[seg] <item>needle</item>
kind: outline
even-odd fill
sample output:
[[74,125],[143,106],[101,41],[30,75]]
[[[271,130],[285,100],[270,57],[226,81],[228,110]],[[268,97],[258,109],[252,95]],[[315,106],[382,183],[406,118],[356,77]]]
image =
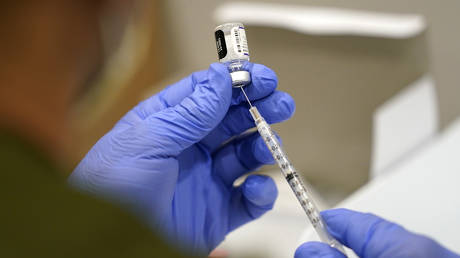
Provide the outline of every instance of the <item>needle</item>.
[[251,108],[253,107],[252,104],[249,99],[246,93],[243,88],[244,87],[240,87],[240,88],[244,95]]

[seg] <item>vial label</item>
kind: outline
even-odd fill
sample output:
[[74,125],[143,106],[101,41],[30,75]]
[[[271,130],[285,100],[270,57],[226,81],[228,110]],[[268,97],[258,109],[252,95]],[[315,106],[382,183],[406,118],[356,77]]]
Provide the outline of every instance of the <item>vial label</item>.
[[245,57],[249,57],[249,53],[247,40],[245,31],[244,27],[235,27],[231,29],[231,34],[233,41],[234,50],[237,55],[244,58]]
[[224,32],[221,30],[215,31],[216,45],[218,53],[219,59],[222,59],[226,57],[228,52],[226,43],[225,36]]

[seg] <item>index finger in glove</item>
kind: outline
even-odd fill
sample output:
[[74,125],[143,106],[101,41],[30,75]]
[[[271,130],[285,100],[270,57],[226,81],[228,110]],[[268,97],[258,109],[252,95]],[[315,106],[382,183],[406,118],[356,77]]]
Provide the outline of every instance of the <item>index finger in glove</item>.
[[[252,101],[258,100],[268,96],[276,90],[278,83],[278,79],[274,71],[267,67],[263,65],[259,64],[247,63],[244,67],[251,73],[251,83],[243,88],[244,89],[249,99]],[[247,101],[245,97],[240,88],[234,88],[233,90],[232,105],[237,105],[243,103]]]
[[[215,151],[223,143],[233,137],[238,135],[255,126],[253,118],[250,114],[248,106],[244,104],[239,104],[241,105],[231,107],[222,121],[202,142],[211,152]],[[278,123],[287,120],[294,114],[295,108],[295,103],[293,99],[289,94],[280,91],[276,91],[265,98],[253,102],[253,105],[256,106],[268,123]]]

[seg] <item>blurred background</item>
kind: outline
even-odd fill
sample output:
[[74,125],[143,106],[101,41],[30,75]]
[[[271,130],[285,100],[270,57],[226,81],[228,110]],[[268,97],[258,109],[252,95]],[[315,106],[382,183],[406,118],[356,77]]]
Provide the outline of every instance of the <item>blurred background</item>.
[[[162,1],[139,1],[134,16],[101,78],[97,82],[97,87],[80,104],[75,113],[75,165],[95,142],[114,125],[119,118],[140,101],[194,71],[204,69],[218,59],[213,34],[215,26],[225,22],[245,22],[252,61],[266,65],[275,70],[279,78],[279,89],[290,93],[296,101],[297,107],[295,115],[290,121],[275,126],[293,162],[316,195],[320,207],[329,208],[339,203],[372,180],[384,174],[443,132],[460,114],[460,72],[460,36],[458,32],[460,1],[396,0],[381,1],[353,0],[346,1],[330,0],[317,1],[305,0],[226,1],[222,0],[166,0]],[[252,225],[237,230],[228,237],[216,255],[235,257],[292,257],[299,237],[309,224],[276,168],[267,167],[258,172],[273,175],[281,192],[274,211]]]

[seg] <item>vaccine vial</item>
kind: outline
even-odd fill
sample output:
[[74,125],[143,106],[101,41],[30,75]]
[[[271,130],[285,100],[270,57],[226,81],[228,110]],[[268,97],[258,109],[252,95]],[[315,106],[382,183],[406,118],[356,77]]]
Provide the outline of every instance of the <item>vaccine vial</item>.
[[216,45],[219,58],[219,61],[228,67],[232,80],[232,87],[239,88],[245,86],[251,83],[251,78],[250,73],[246,70],[247,64],[250,60],[250,56],[248,46],[244,24],[240,23],[227,23],[216,27],[215,31]]

